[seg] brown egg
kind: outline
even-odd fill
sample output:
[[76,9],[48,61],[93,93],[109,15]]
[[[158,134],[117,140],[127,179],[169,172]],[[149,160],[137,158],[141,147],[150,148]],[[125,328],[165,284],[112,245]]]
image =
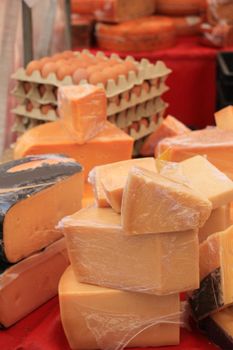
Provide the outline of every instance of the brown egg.
[[32,102],[31,101],[27,101],[26,106],[26,110],[29,112],[31,112],[33,109],[34,108]]
[[117,96],[114,96],[110,98],[108,98],[109,103],[113,103],[117,105],[118,107],[120,104],[120,100],[119,95],[115,95]]
[[41,113],[45,115],[46,115],[50,112],[49,111],[54,109],[52,105],[50,104],[44,104],[46,105],[42,105],[40,108]]
[[139,131],[140,127],[139,123],[137,122],[133,122],[130,126],[131,131],[133,128],[137,133]]
[[48,62],[52,62],[52,61],[51,57],[44,57],[39,60],[40,63],[40,67],[41,69],[43,65]]
[[38,87],[39,93],[41,97],[43,97],[46,91],[46,88],[44,84],[40,84]]
[[141,85],[136,85],[132,88],[131,93],[136,95],[138,98],[141,94]]
[[53,93],[56,99],[57,99],[58,88],[56,87],[53,88]]
[[130,134],[130,127],[126,127],[124,128],[121,129],[127,134]]
[[128,71],[124,64],[118,64],[112,67],[114,68],[112,68],[114,71],[118,76],[121,75],[125,75],[129,72]]
[[137,66],[136,65],[136,64],[131,61],[125,61],[124,64],[127,69],[128,72],[131,71],[137,72],[138,70]]
[[145,126],[147,128],[149,125],[149,119],[147,118],[143,118],[140,120],[140,124]]
[[96,65],[94,66],[89,66],[86,71],[87,71],[88,77],[93,73],[98,71],[98,67]]
[[95,85],[99,83],[102,83],[104,79],[104,77],[102,73],[98,72],[96,72],[92,73],[89,77],[89,83]]
[[109,67],[111,67],[115,65],[119,64],[120,61],[119,61],[115,59],[109,59],[108,62]]
[[74,66],[66,64],[62,64],[64,65],[61,65],[57,68],[56,73],[57,79],[61,81],[62,80],[67,76],[71,76],[73,72],[74,68],[75,70]]
[[81,53],[80,57],[79,55],[79,59],[80,59],[85,62],[88,62],[90,66],[91,65],[94,64],[98,64],[99,61],[97,57],[92,57],[87,54],[83,53]]
[[74,52],[70,50],[67,50],[63,52],[62,51],[61,56],[62,58],[66,58],[67,59],[75,56]]
[[147,93],[149,93],[150,89],[150,84],[148,82],[144,81],[142,85],[142,90],[143,90]]
[[32,86],[30,82],[24,82],[23,85],[24,92],[27,94],[30,90],[31,90]]
[[130,92],[128,91],[126,91],[121,94],[121,98],[126,101],[129,101],[130,97]]
[[81,80],[87,80],[88,77],[87,70],[83,68],[78,68],[73,74],[72,79],[75,84],[79,84]]
[[31,75],[34,71],[36,71],[40,69],[40,62],[38,60],[34,60],[32,61],[27,65],[26,69],[26,73],[27,75]]
[[44,64],[41,69],[41,75],[43,78],[47,78],[50,73],[55,73],[57,65],[56,66],[56,62],[48,62]]
[[158,121],[158,115],[154,115],[153,117],[152,115],[152,121],[155,123],[159,122]]

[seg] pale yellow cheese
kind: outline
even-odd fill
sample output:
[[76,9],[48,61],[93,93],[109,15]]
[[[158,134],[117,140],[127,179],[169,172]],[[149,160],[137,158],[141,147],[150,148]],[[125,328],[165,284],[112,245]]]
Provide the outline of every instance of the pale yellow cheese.
[[119,289],[161,295],[175,293],[194,289],[199,286],[199,272],[198,259],[199,255],[198,236],[197,231],[190,231],[144,235],[135,235],[131,236],[125,235],[121,227],[120,216],[109,208],[97,208],[94,207],[83,209],[71,216],[64,218],[60,224],[66,237],[68,250],[70,259],[74,272],[81,282]]
[[62,276],[59,286],[59,298],[62,324],[71,349],[75,350],[114,349],[121,349],[124,347],[150,347],[170,345],[174,345],[179,343],[180,303],[178,294],[174,294],[169,296],[157,296],[138,293],[127,292],[84,284],[78,282],[74,275],[71,267],[69,267]]
[[233,106],[230,105],[218,111],[214,114],[217,127],[224,130],[233,130]]

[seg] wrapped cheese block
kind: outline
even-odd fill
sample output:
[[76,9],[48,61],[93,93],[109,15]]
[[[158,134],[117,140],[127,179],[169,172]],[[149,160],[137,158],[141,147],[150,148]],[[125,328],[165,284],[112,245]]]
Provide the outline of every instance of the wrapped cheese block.
[[76,139],[65,129],[61,121],[44,124],[27,131],[22,137],[18,139],[14,152],[14,157],[19,158],[31,154],[41,154],[55,152],[66,154],[80,162],[84,167],[84,177],[86,179],[91,169],[98,165],[110,163],[118,161],[130,159],[132,154],[133,146],[133,139],[115,126],[107,121],[103,129],[96,137],[81,145],[77,143]]
[[140,150],[140,154],[144,156],[153,155],[154,155],[155,149],[159,142],[163,139],[167,137],[171,137],[175,136],[189,133],[191,130],[188,128],[181,122],[172,116],[168,115],[157,128],[150,136],[148,136]]
[[65,216],[73,213],[81,208],[82,193],[83,187],[83,171],[81,166],[77,162],[70,158],[56,154],[42,155],[28,157],[0,165],[0,191],[1,231],[0,260],[14,263],[40,250],[61,237],[61,232],[55,228],[59,220]]
[[233,131],[233,106],[228,106],[215,113],[215,121],[218,128],[225,130],[229,130]]
[[94,137],[102,130],[106,122],[107,108],[107,101],[105,91],[103,88],[88,84],[79,85],[63,86],[58,89],[58,100],[59,112],[61,119],[65,126],[74,136],[77,142],[78,143],[82,144]]
[[179,16],[194,15],[199,14],[205,10],[206,6],[206,0],[157,0],[157,12],[164,15],[175,16]]
[[220,170],[233,179],[232,163],[233,161],[233,131],[229,130],[222,130],[218,128],[210,128],[197,131],[193,131],[188,134],[165,139],[160,142],[155,152],[155,154],[161,155],[165,150],[166,152],[167,160],[178,162],[186,159],[198,154],[202,155],[206,155],[208,160]]
[[207,238],[200,246],[200,288],[196,290],[190,295],[189,300],[194,317],[198,320],[205,318],[206,316],[228,306],[228,305],[233,304],[233,274],[232,269],[233,259],[232,255],[233,247],[233,226],[230,226],[229,228],[222,232],[215,233]]
[[185,17],[174,17],[173,19],[176,29],[178,37],[179,36],[187,36],[196,35],[201,33],[201,27],[200,27],[203,20],[201,16],[187,16]]
[[105,50],[125,52],[133,51],[135,52],[157,50],[167,48],[175,45],[176,41],[176,30],[172,19],[166,17],[153,16],[149,17],[146,17],[126,22],[118,25],[98,24],[96,26],[96,31],[97,43],[100,48]]
[[62,220],[60,225],[66,238],[69,255],[74,272],[80,282],[88,283],[107,287],[144,293],[162,295],[175,293],[190,290],[199,286],[198,245],[198,232],[193,230],[187,231],[146,235],[128,236],[123,232],[120,222],[120,216],[109,208],[100,208],[90,207],[82,210]]
[[90,172],[89,177],[89,181],[92,183],[95,194],[96,202],[99,207],[107,207],[111,206],[118,214],[121,210],[121,205],[123,192],[127,179],[128,174],[130,169],[134,166],[140,166],[149,170],[156,171],[155,163],[155,159],[151,157],[152,158],[141,158],[118,162],[101,166],[96,167]]
[[133,2],[122,0],[72,0],[71,4],[73,13],[84,14],[93,14],[98,21],[113,22],[120,22],[131,19],[144,16],[151,15],[154,13],[156,5],[156,1],[146,0],[143,1],[139,0],[134,0]]
[[69,267],[65,272],[61,279],[59,286],[59,298],[62,324],[71,349],[79,349],[88,350],[101,349],[105,350],[110,349],[123,349],[125,346],[130,347],[152,347],[168,345],[174,345],[179,343],[180,306],[179,295],[175,294],[168,296],[158,296],[122,291],[79,283],[75,277],[71,267]]
[[31,256],[13,265],[9,265],[5,270],[0,272],[0,325],[4,327],[9,327],[46,302],[57,294],[59,279],[69,264],[69,262],[64,237],[49,246],[42,251]]
[[186,184],[178,179],[173,180],[151,171],[137,167],[133,167],[129,173],[127,183],[123,194],[122,207],[122,225],[125,233],[131,235],[180,231],[195,229],[202,227],[210,215],[212,208],[211,202],[199,192],[194,190]]

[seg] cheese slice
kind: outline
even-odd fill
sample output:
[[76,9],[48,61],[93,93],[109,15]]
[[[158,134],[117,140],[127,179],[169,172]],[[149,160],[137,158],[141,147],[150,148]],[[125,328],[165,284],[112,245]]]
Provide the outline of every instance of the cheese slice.
[[233,131],[233,106],[227,106],[214,114],[217,127],[224,130],[229,130]]
[[142,234],[168,232],[183,231],[192,229],[196,229],[203,226],[210,215],[212,208],[210,201],[200,194],[182,182],[174,181],[155,173],[145,169],[135,167],[130,170],[123,196],[122,205],[122,226],[126,234]]
[[220,128],[216,128],[212,128],[204,129],[203,130],[193,131],[187,134],[165,139],[160,142],[155,152],[156,156],[161,154],[165,151],[169,152],[169,156],[168,160],[176,162],[179,162],[186,159],[198,154],[207,156],[207,159],[221,171],[232,179],[233,179],[232,163],[233,161],[233,131],[229,130],[221,130]]
[[152,158],[141,158],[118,162],[111,164],[100,166],[94,168],[89,175],[90,180],[93,184],[97,205],[100,207],[107,207],[110,205],[116,212],[120,213],[123,191],[126,183],[129,170],[134,166],[140,166],[144,168],[149,170],[156,171],[155,163],[155,159],[151,157]]
[[190,290],[199,286],[198,252],[198,236],[197,231],[189,231],[157,234],[130,236],[125,235],[120,224],[120,216],[109,208],[98,208],[92,207],[80,211],[68,217],[64,218],[60,224],[66,237],[70,260],[75,274],[80,282],[88,283],[113,288],[160,295],[175,293],[183,291]]
[[16,264],[8,267],[4,272],[0,273],[0,325],[7,327],[12,325],[46,302],[57,294],[59,280],[62,274],[68,266],[69,263],[64,237],[49,246],[44,250],[25,259]]
[[82,145],[78,144],[76,140],[64,127],[61,121],[55,121],[57,122],[48,123],[35,127],[26,132],[22,137],[18,139],[14,152],[14,157],[17,158],[32,154],[57,153],[65,154],[75,159],[83,165],[84,169],[84,177],[86,179],[90,170],[96,166],[119,161],[130,159],[132,155],[133,147],[133,139],[115,126],[113,124],[106,122],[102,131],[95,137]]
[[82,168],[75,160],[59,155],[44,155],[32,156],[0,165],[0,238],[2,243],[0,246],[0,260],[14,263],[40,250],[61,237],[61,232],[55,228],[60,219],[67,215],[71,214],[81,208],[83,181],[83,173]]
[[82,144],[94,137],[101,131],[106,121],[107,111],[107,101],[105,91],[103,88],[88,84],[81,85],[61,86],[58,90],[58,100],[59,112],[61,119],[68,130],[73,133],[78,143]]
[[59,298],[62,324],[71,349],[81,349],[85,350],[104,349],[120,349],[126,347],[147,347],[169,345],[174,345],[179,343],[180,303],[178,294],[166,296],[158,296],[136,293],[122,291],[79,283],[75,276],[70,266],[65,272],[62,277],[59,284]]
[[233,264],[233,257],[232,253],[233,249],[233,226],[231,226],[224,231],[216,233],[208,237],[200,246],[200,288],[193,292],[189,299],[192,310],[194,315],[197,320],[201,319],[233,303],[233,272],[232,268]]

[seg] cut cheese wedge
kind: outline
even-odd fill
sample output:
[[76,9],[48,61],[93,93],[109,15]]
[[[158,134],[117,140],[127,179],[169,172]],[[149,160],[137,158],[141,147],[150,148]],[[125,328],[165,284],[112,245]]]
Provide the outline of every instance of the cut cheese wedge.
[[155,163],[155,159],[151,157],[152,158],[141,158],[118,162],[97,167],[94,168],[89,175],[90,182],[92,182],[96,198],[97,205],[100,207],[107,207],[110,205],[116,212],[120,213],[121,209],[121,205],[123,192],[127,179],[128,174],[130,169],[134,166],[140,166],[144,168],[152,171],[156,171]]
[[69,255],[74,272],[79,280],[81,282],[119,289],[159,295],[170,294],[190,290],[199,286],[198,246],[198,236],[197,231],[189,231],[146,235],[128,236],[124,234],[120,224],[120,216],[109,208],[98,208],[92,207],[80,211],[71,216],[64,218],[60,224],[66,237]]
[[233,106],[227,106],[214,114],[217,127],[224,130],[229,130],[233,131]]
[[106,121],[107,111],[107,101],[105,91],[103,88],[88,84],[84,84],[82,85],[61,86],[58,90],[58,99],[59,113],[62,121],[67,129],[72,133],[73,133],[78,143],[82,144],[94,137],[102,130]]
[[0,324],[4,327],[9,327],[46,302],[57,294],[59,279],[69,264],[64,238],[47,247],[41,252],[33,255],[7,268],[4,272],[0,273]]
[[83,165],[85,179],[90,171],[90,170],[96,166],[119,161],[130,159],[132,155],[133,147],[133,139],[115,126],[113,124],[106,122],[103,130],[94,138],[82,145],[78,144],[74,137],[65,129],[61,121],[47,123],[36,127],[26,132],[22,137],[18,139],[14,152],[14,157],[17,158],[32,154],[57,153],[63,153],[75,159]]
[[203,196],[182,182],[174,181],[154,172],[137,167],[133,167],[129,173],[127,183],[124,191],[122,203],[122,223],[123,229],[126,234],[142,234],[168,232],[182,231],[199,228],[203,226],[210,215],[212,208],[211,202]]
[[2,243],[0,247],[1,251],[0,258],[4,261],[8,261],[14,263],[40,250],[61,237],[61,232],[55,228],[60,219],[80,209],[81,205],[83,184],[83,173],[82,168],[77,162],[70,158],[54,154],[27,157],[19,160],[6,163],[0,166],[0,181],[1,239]]
[[63,275],[59,284],[59,298],[62,324],[71,349],[81,349],[85,350],[104,349],[122,349],[125,347],[146,347],[169,345],[174,345],[179,343],[180,303],[178,294],[174,294],[169,296],[156,296],[122,291],[79,283],[75,276],[70,266]]
[[193,292],[189,299],[192,310],[196,319],[199,320],[233,303],[233,272],[232,268],[233,264],[233,257],[232,253],[233,249],[233,226],[231,226],[223,232],[216,233],[212,235],[200,245],[200,288]]

